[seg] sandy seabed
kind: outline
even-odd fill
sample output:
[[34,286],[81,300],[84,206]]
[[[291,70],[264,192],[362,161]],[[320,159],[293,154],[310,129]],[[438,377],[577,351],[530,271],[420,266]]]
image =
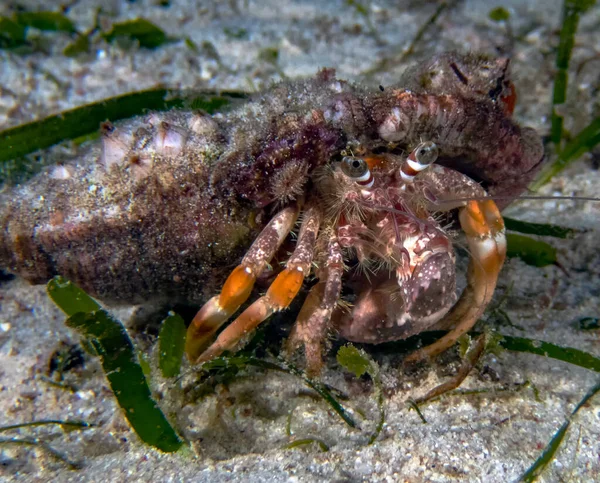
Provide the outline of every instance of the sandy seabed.
[[[407,408],[407,398],[417,397],[447,378],[458,363],[456,356],[446,355],[410,374],[399,367],[399,357],[373,354],[381,366],[385,397],[386,421],[381,435],[373,445],[366,445],[378,415],[370,384],[346,374],[330,356],[323,381],[345,392],[361,429],[350,429],[321,400],[311,397],[297,377],[273,372],[252,371],[195,404],[180,408],[167,382],[156,376],[153,389],[181,432],[194,443],[177,454],[162,454],[142,444],[127,426],[96,360],[87,359],[75,392],[60,389],[42,380],[51,356],[62,344],[78,343],[77,335],[65,327],[63,314],[49,301],[42,286],[32,287],[17,278],[0,284],[0,426],[42,419],[83,420],[98,424],[94,429],[65,433],[44,428],[35,432],[72,459],[83,462],[83,469],[73,471],[40,449],[0,445],[0,478],[4,481],[358,481],[515,481],[533,462],[587,390],[599,380],[596,373],[544,357],[515,353],[489,354],[463,384],[464,389],[485,390],[477,394],[448,396],[421,408],[427,424]],[[273,2],[172,2],[170,7],[159,7],[156,2],[109,2],[106,18],[109,23],[143,16],[176,38],[188,37],[203,49],[195,53],[179,41],[153,49],[128,49],[101,43],[90,55],[71,60],[59,54],[69,39],[61,34],[49,34],[49,52],[22,56],[0,50],[0,129],[108,97],[161,84],[183,88],[259,89],[284,75],[291,78],[313,75],[320,66],[335,66],[340,78],[363,81],[365,72],[384,58],[396,58],[436,9],[436,2],[366,2],[367,18],[348,2],[282,1]],[[501,274],[498,296],[512,286],[504,307],[515,327],[494,325],[501,333],[543,340],[600,355],[599,331],[580,331],[576,321],[583,317],[598,317],[600,309],[599,203],[527,200],[511,206],[505,214],[518,219],[569,226],[580,230],[573,239],[551,240],[569,277],[556,267],[534,268],[512,259]],[[511,13],[511,27],[515,38],[512,68],[520,95],[516,118],[546,135],[561,2],[502,3]],[[463,1],[448,7],[416,47],[415,56],[454,49],[501,53],[510,49],[506,28],[487,19],[496,2]],[[576,416],[558,454],[542,477],[543,481],[600,481],[600,408],[594,400]],[[577,132],[598,114],[599,61],[585,63],[572,82],[565,113],[568,129]],[[600,197],[600,174],[586,158],[544,186],[541,195]],[[596,7],[582,19],[573,60],[575,66],[600,51],[600,10]],[[67,14],[82,31],[92,26],[97,0],[77,1]],[[392,63],[368,81],[373,84],[391,85],[405,65]],[[283,450],[292,440],[315,437],[322,440],[331,448],[324,453],[315,445]],[[261,50],[278,48],[278,66],[261,60]],[[22,2],[32,8],[58,9],[58,2]],[[136,342],[148,348],[148,337],[137,331]],[[133,309],[124,308],[117,313],[125,320]],[[0,6],[0,15],[9,15],[8,6]]]

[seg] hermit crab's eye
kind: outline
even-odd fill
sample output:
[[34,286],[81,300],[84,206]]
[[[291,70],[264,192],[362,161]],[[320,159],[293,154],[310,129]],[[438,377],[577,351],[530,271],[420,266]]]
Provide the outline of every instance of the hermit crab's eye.
[[342,159],[341,166],[342,172],[347,176],[360,185],[369,188],[373,185],[373,179],[367,163],[364,159],[360,158],[347,156]]
[[369,169],[367,164],[364,159],[360,158],[352,157],[347,156],[342,159],[341,167],[344,174],[349,177],[354,179],[359,178],[363,176],[368,173]]
[[426,167],[430,165],[436,161],[439,154],[439,150],[437,146],[434,142],[429,141],[419,144],[415,150],[415,159],[417,163],[421,166]]
[[430,141],[426,141],[418,145],[409,155],[402,165],[400,171],[402,179],[407,183],[411,183],[416,175],[425,169],[437,160],[439,154],[439,150],[436,144]]

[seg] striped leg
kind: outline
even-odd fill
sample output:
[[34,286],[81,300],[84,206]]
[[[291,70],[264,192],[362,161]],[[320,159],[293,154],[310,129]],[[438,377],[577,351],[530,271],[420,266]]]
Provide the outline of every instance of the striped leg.
[[268,224],[259,235],[243,259],[240,265],[236,267],[227,279],[220,294],[210,299],[197,313],[187,331],[186,346],[185,350],[190,361],[195,361],[206,347],[215,333],[226,321],[248,298],[252,290],[257,277],[261,274],[294,225],[298,215],[298,207],[288,207],[279,212]]
[[328,244],[327,258],[319,281],[310,291],[302,307],[286,345],[286,351],[290,355],[303,345],[305,349],[306,369],[309,376],[315,376],[320,373],[323,365],[322,356],[322,343],[326,338],[332,313],[338,301],[341,290],[343,270],[344,270],[342,253],[336,235],[332,234]]
[[304,215],[296,247],[288,261],[285,268],[276,278],[270,286],[266,294],[257,300],[243,312],[222,332],[211,346],[194,359],[196,363],[201,363],[217,357],[225,351],[235,349],[241,341],[261,323],[274,313],[288,307],[299,291],[303,283],[305,276],[309,274],[312,261],[321,218],[319,211],[315,206],[308,208]]

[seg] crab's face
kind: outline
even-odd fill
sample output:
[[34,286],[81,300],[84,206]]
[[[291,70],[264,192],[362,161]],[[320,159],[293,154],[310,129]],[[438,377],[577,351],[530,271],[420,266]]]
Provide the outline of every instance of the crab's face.
[[[416,191],[422,189],[406,185],[401,176],[402,165],[399,158],[392,156],[382,156],[375,158],[346,158],[328,171],[329,178],[321,179],[319,185],[330,212],[335,214],[340,243],[347,252],[349,260],[356,259],[358,264],[351,282],[355,296],[351,300],[350,308],[340,307],[333,314],[334,323],[339,333],[346,339],[358,342],[377,343],[406,338],[426,330],[443,317],[456,302],[455,257],[451,241],[438,224],[423,207],[423,200]],[[361,163],[367,163],[371,169],[361,170]]]

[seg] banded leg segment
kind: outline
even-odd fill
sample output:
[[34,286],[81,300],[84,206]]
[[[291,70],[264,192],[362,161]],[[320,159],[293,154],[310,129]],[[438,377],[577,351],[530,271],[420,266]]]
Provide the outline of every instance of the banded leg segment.
[[323,366],[322,355],[322,341],[326,339],[331,317],[340,295],[344,268],[342,252],[336,234],[329,238],[327,257],[324,269],[319,281],[310,291],[303,305],[286,344],[286,351],[290,355],[303,345],[305,349],[306,371],[311,376],[319,375]]
[[263,271],[291,230],[298,216],[298,207],[292,206],[284,209],[275,215],[259,235],[238,266],[231,273],[224,284],[220,294],[210,299],[195,316],[187,331],[186,345],[185,350],[190,361],[194,361],[207,346],[215,333],[223,324],[247,299],[252,291],[256,279]]
[[406,362],[412,362],[437,355],[455,344],[458,338],[470,330],[485,310],[493,295],[496,286],[498,275],[503,265],[506,254],[506,240],[503,220],[494,200],[484,200],[482,201],[469,201],[465,207],[460,209],[459,218],[461,226],[466,234],[471,256],[467,277],[467,285],[459,300],[442,322],[455,327],[450,332],[434,343],[415,352],[406,358]]
[[266,294],[257,300],[241,314],[221,333],[213,344],[205,351],[195,358],[195,363],[202,363],[218,356],[226,350],[233,350],[243,338],[251,332],[262,322],[274,313],[287,308],[296,296],[302,286],[305,276],[309,274],[313,258],[316,241],[321,220],[321,215],[317,207],[311,206],[305,211],[296,247],[294,251],[286,264],[286,268],[279,274],[270,286]]

